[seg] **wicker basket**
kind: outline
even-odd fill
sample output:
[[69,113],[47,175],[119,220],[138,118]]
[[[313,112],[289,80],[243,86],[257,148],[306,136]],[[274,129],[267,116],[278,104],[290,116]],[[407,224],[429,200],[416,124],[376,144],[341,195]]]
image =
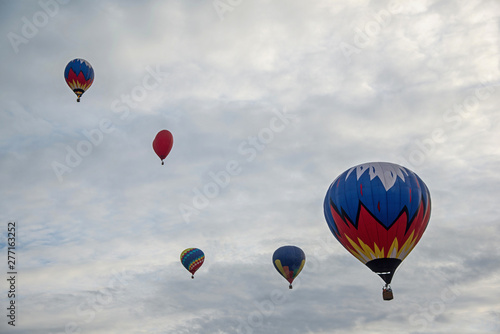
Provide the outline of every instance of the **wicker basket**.
[[393,298],[393,293],[391,289],[383,289],[383,300],[392,300]]

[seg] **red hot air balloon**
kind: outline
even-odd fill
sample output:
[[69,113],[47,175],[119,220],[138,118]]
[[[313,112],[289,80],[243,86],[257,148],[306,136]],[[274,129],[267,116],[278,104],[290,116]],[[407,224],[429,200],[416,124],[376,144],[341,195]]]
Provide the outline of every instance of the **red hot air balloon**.
[[172,148],[173,144],[173,137],[171,132],[167,130],[161,130],[156,136],[154,140],[152,145],[155,152],[158,155],[162,162],[162,166],[164,164],[163,160],[165,159],[170,152]]

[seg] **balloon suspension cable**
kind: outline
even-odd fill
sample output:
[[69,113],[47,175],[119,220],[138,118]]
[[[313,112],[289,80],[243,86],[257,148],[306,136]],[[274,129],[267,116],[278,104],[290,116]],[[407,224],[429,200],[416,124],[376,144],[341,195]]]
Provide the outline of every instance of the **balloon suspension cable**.
[[292,284],[290,284],[289,287],[289,289],[293,289]]

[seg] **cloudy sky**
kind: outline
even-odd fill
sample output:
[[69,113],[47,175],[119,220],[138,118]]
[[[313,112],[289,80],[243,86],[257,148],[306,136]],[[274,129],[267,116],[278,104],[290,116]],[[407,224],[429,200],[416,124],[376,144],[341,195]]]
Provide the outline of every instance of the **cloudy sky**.
[[[16,327],[7,324],[8,286],[4,278],[1,287],[1,333],[83,333],[102,334],[219,333],[500,333],[500,206],[500,129],[498,109],[500,105],[500,4],[495,0],[450,1],[298,1],[294,0],[84,1],[43,0],[39,1],[0,1],[0,197],[2,277],[7,277],[7,223],[14,220],[17,225]],[[351,166],[372,161],[387,161],[402,164],[417,173],[430,189],[434,207],[430,223],[420,243],[401,265],[392,282],[395,299],[385,303],[381,297],[382,280],[351,255],[332,237],[323,215],[323,200],[331,181]],[[299,246],[306,254],[306,264],[292,291],[271,264],[274,250],[288,244]],[[63,78],[65,64],[75,58],[85,58],[95,69],[95,82],[78,103]],[[179,262],[180,251],[193,246],[205,251],[206,261],[193,280]],[[163,167],[150,146],[155,135],[164,128],[173,132],[174,146]]]

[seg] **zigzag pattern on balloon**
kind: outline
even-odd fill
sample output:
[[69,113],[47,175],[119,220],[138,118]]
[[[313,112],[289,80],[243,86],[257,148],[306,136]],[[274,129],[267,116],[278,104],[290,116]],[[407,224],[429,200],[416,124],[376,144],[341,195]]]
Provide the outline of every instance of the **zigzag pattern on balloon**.
[[[426,207],[422,200],[417,213],[410,221],[408,218],[407,210],[403,210],[396,221],[393,223],[389,229],[385,229],[367,209],[364,205],[360,204],[360,211],[357,217],[356,223],[351,222],[347,216],[342,217],[333,203],[331,206],[331,211],[338,233],[335,235],[341,244],[359,260],[364,263],[379,258],[396,258],[404,260],[421,238],[427,226],[430,216],[430,204]],[[413,220],[419,222],[418,224],[412,224]],[[346,223],[336,223],[341,221]]]
[[413,172],[401,166],[388,163],[379,162],[359,165],[344,172],[332,183],[328,192],[328,203],[325,203],[325,211],[327,205],[334,204],[342,218],[348,220],[357,227],[359,213],[363,205],[378,222],[388,229],[393,225],[405,209],[411,222],[417,213],[422,201],[426,207],[430,200],[429,191],[421,179]]
[[93,77],[91,80],[87,80],[84,75],[83,72],[79,72],[78,75],[74,72],[72,68],[70,68],[66,81],[70,88],[74,90],[77,89],[87,90],[91,85],[93,82]]

